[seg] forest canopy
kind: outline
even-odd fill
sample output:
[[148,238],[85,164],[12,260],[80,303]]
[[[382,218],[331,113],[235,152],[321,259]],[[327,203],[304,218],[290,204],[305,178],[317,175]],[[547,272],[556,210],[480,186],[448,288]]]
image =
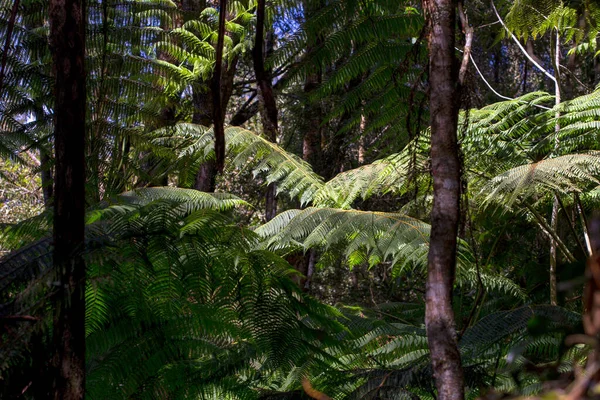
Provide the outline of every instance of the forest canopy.
[[600,6],[593,1],[473,0],[118,0],[0,0],[0,399],[311,399],[405,399],[594,398],[600,388],[600,173]]

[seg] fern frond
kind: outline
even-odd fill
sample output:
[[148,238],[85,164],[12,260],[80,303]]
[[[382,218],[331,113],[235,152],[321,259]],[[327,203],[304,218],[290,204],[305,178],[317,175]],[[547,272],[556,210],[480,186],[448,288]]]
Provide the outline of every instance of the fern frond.
[[[293,198],[298,198],[302,204],[309,203],[317,192],[323,187],[323,179],[314,172],[308,164],[297,156],[286,151],[278,145],[250,131],[237,127],[230,127],[225,130],[225,137],[228,154],[233,165],[238,168],[253,168],[255,175],[264,174],[266,178],[266,183],[276,182],[278,191],[287,193]],[[175,147],[181,158],[191,158],[195,163],[214,156],[213,130],[194,124],[182,123],[174,126],[157,130],[151,134],[151,140],[156,145],[170,146]]]
[[[320,331],[336,333],[344,328],[335,320],[341,316],[337,311],[305,296],[290,278],[291,266],[271,252],[256,249],[258,239],[255,234],[232,223],[228,217],[218,211],[242,203],[233,196],[201,193],[190,190],[169,188],[147,188],[125,194],[107,205],[88,214],[87,241],[84,255],[88,269],[86,324],[88,371],[88,397],[93,398],[128,398],[180,393],[197,396],[203,393],[239,392],[248,396],[253,392],[240,379],[245,374],[289,369],[292,365],[301,365],[316,354],[327,357],[318,347]],[[48,255],[50,247],[47,240],[19,250],[2,264],[2,281],[14,285],[14,269],[24,265],[38,265],[40,245]],[[46,292],[48,288],[40,278],[40,270],[28,274],[21,273],[22,280]],[[21,294],[15,306],[27,307],[28,298]],[[174,378],[173,371],[186,371],[183,377]],[[48,314],[42,309],[35,312],[43,319]],[[49,263],[44,270],[52,275]],[[12,310],[0,306],[2,312]],[[4,357],[6,348],[0,347]]]
[[599,183],[598,178],[600,174],[600,152],[590,152],[583,154],[575,154],[546,159],[535,163],[520,166],[509,170],[495,177],[489,181],[483,191],[486,195],[485,201],[498,201],[502,199],[507,204],[511,204],[518,199],[526,198],[543,190],[564,193],[580,192],[587,186]]
[[[365,263],[373,265],[389,261],[397,273],[405,266],[425,266],[429,241],[429,225],[419,220],[402,214],[328,208],[318,208],[310,207],[303,210],[287,210],[256,230],[257,234],[265,239],[265,246],[274,250],[292,247],[300,247],[304,249],[319,247],[329,251],[339,248],[350,266]],[[459,264],[468,263],[468,251],[466,247],[460,251]]]
[[326,183],[324,187],[316,194],[313,204],[317,206],[326,206],[346,209],[351,207],[354,201],[358,198],[365,200],[374,195],[382,195],[391,192],[397,195],[401,194],[408,189],[410,178],[417,176],[417,171],[425,171],[428,160],[427,155],[415,148],[414,144],[424,147],[424,140],[411,144],[402,152],[374,162],[339,174]]

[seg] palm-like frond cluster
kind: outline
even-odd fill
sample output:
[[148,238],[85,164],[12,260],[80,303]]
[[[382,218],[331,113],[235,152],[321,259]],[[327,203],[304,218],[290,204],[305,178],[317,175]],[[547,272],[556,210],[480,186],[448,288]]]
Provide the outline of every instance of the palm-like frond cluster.
[[[416,9],[408,5],[386,0],[372,0],[361,2],[341,0],[328,3],[324,6],[318,1],[309,0],[304,3],[306,20],[292,36],[273,55],[273,63],[285,64],[292,60],[298,60],[298,67],[293,70],[288,79],[301,80],[315,71],[326,69],[328,65],[335,64],[335,69],[311,96],[315,99],[331,96],[337,96],[342,88],[350,88],[328,113],[327,120],[342,118],[341,130],[346,131],[359,126],[362,114],[371,117],[366,129],[371,130],[391,127],[389,135],[405,133],[402,122],[409,111],[407,99],[422,96],[423,69],[419,67],[425,62],[422,43],[417,43],[423,28],[423,18]],[[311,51],[305,56],[299,57],[307,47]]]

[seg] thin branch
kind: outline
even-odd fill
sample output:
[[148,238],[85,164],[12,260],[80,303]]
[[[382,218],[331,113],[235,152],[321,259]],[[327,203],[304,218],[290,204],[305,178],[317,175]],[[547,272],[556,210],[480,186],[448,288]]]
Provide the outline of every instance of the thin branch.
[[[478,73],[478,74],[483,81],[490,90],[497,96],[503,99],[508,100],[514,101],[517,99],[506,96],[505,96],[496,91],[487,80],[482,73],[475,62],[474,58],[470,54],[471,63],[472,61],[473,65]],[[550,110],[551,108],[536,104],[531,104],[534,106],[538,108],[546,110]],[[522,103],[528,103],[526,102],[522,101],[524,102]]]
[[588,256],[591,256],[593,252],[589,235],[588,224],[583,207],[578,193],[574,194],[575,200],[580,217],[586,245],[587,253]]
[[555,232],[551,228],[545,220],[535,209],[532,205],[525,203],[525,207],[529,210],[538,222],[544,233],[549,236],[550,240],[555,240],[558,246],[566,257],[569,262],[575,262],[576,260],[575,258]]
[[39,317],[35,317],[28,315],[8,315],[0,317],[0,320],[7,320],[19,322],[17,321],[37,321],[41,319]]
[[488,23],[483,25],[478,26],[474,29],[480,29],[490,26],[495,25],[499,23],[499,21],[495,21],[495,22]]
[[465,42],[463,56],[459,72],[459,81],[461,85],[464,85],[465,78],[467,73],[469,60],[471,52],[473,37],[474,29],[469,25],[468,18],[463,7],[462,1],[458,1],[458,12],[460,20],[462,26],[462,30],[465,36]]
[[575,226],[575,222],[571,220],[568,216],[568,213],[566,208],[562,200],[559,195],[555,192],[556,199],[558,200],[558,203],[563,211],[565,215],[568,222],[569,227],[578,245],[582,250],[584,254],[587,254],[586,249],[580,239],[579,236],[576,231]]
[[578,83],[587,91],[591,91],[594,89],[584,83],[567,67],[561,64],[560,67],[560,68],[565,70],[571,78],[572,78]]
[[555,77],[544,68],[537,62],[532,58],[520,42],[512,33],[506,25],[499,14],[494,4],[493,0],[490,0],[493,9],[495,14],[499,21],[507,32],[512,40],[514,41],[523,53],[534,66],[535,66],[549,78],[554,82],[556,82]]

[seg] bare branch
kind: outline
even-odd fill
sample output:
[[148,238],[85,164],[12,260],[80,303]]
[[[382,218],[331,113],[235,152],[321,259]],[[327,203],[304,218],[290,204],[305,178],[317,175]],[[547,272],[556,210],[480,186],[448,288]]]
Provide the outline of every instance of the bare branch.
[[464,85],[466,74],[468,70],[469,59],[470,57],[474,32],[473,28],[469,25],[468,18],[464,10],[462,1],[458,1],[458,13],[462,27],[462,30],[465,36],[465,43],[461,65],[459,72],[459,81],[461,85]]
[[[503,99],[508,100],[517,100],[514,98],[510,98],[512,97],[505,96],[496,91],[487,80],[482,73],[475,62],[474,58],[470,54],[470,59],[478,74],[483,81],[490,90],[497,96]],[[549,109],[551,108],[536,104],[531,104],[534,106],[538,108],[546,110],[551,110]]]

